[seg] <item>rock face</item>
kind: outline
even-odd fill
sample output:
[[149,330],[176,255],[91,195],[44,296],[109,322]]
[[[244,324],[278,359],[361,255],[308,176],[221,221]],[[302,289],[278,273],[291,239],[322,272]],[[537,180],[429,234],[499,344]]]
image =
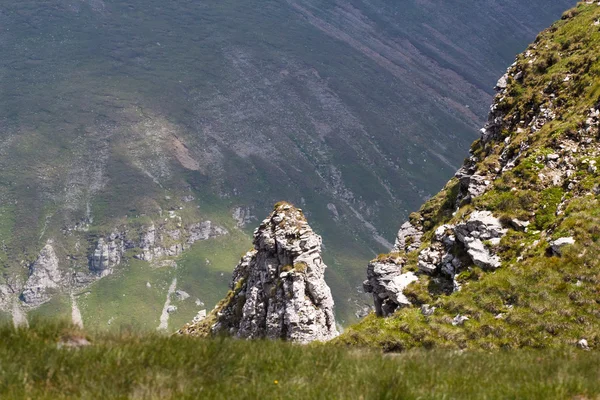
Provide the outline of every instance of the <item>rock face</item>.
[[[329,340],[338,335],[335,323],[334,304],[330,290],[324,279],[325,265],[321,257],[321,239],[309,226],[301,210],[286,203],[278,203],[272,213],[254,232],[254,249],[245,254],[234,270],[229,295],[211,314],[205,321],[217,321],[209,327],[212,334],[227,334],[235,337],[252,339],[259,338],[281,339],[301,343]],[[190,334],[199,334],[198,326],[192,324],[183,328],[179,333]]]
[[376,260],[369,263],[367,270],[367,280],[363,282],[363,287],[366,293],[372,293],[376,312],[378,316],[383,316],[392,314],[399,308],[412,305],[409,299],[405,296],[403,292],[406,287],[413,282],[417,281],[418,277],[412,272],[402,273],[403,261],[401,258],[390,258],[382,260]]
[[94,252],[90,258],[90,269],[95,272],[99,273],[101,275],[107,275],[112,269],[112,268],[120,263],[122,255],[125,249],[122,241],[117,241],[116,235],[111,235],[106,241],[102,237],[98,241],[97,246]]
[[142,260],[151,262],[164,257],[172,257],[177,256],[195,242],[229,234],[227,230],[209,220],[191,224],[186,227],[180,227],[172,229],[157,227],[153,223],[141,229],[137,237],[126,230],[116,231],[103,238],[99,238],[95,249],[89,259],[89,269],[95,273],[104,276],[111,273],[113,268],[119,264],[126,250],[137,248],[141,251],[135,257]]
[[208,220],[202,222],[190,225],[187,229],[188,236],[187,243],[191,245],[197,241],[204,240],[228,234],[228,231],[224,228],[217,225]]
[[[438,284],[449,293],[460,290],[460,285],[456,282],[455,277],[465,265],[476,265],[484,269],[492,270],[500,267],[501,261],[492,248],[498,244],[507,231],[495,217],[488,211],[474,211],[467,220],[456,225],[442,225],[436,228],[429,246],[419,251],[417,266],[420,274],[427,274],[435,277]],[[418,276],[412,272],[403,272],[404,260],[396,253],[392,253],[388,258],[381,260],[374,260],[367,267],[367,279],[363,284],[365,292],[373,294],[376,313],[381,316],[387,316],[392,314],[398,309],[412,305],[403,292],[409,284],[418,280]],[[394,248],[395,252],[409,252],[419,249],[401,245],[400,249]],[[399,237],[407,231],[405,223],[400,231]]]
[[232,217],[236,222],[237,228],[243,228],[253,221],[257,221],[257,219],[252,213],[250,207],[236,207],[232,213]]
[[397,235],[393,251],[404,251],[409,252],[418,249],[421,245],[421,240],[423,235],[422,228],[414,226],[411,222],[405,222],[401,227]]
[[41,251],[36,261],[30,267],[30,275],[24,287],[21,298],[28,306],[35,307],[44,303],[50,299],[52,295],[52,291],[60,287],[63,278],[59,266],[59,261],[56,255],[52,244],[48,243]]

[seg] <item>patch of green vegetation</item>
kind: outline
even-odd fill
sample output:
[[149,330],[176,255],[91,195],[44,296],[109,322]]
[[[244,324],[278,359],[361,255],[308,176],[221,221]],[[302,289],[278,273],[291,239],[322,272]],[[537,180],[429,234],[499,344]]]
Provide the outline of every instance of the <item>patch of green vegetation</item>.
[[538,204],[537,211],[535,215],[535,225],[539,230],[543,230],[549,227],[556,219],[556,214],[558,207],[562,200],[565,193],[561,188],[554,187],[544,190],[540,195],[540,201]]
[[308,266],[306,262],[301,261],[299,262],[295,262],[293,266],[293,269],[298,272],[301,273],[306,273]]
[[158,268],[153,267],[148,263],[131,258],[128,262],[120,264],[113,274],[100,280],[82,293],[76,296],[85,326],[91,330],[102,330],[117,331],[124,329],[146,331],[154,331],[159,325],[159,321],[169,286],[176,277],[176,270],[170,267]]
[[417,219],[415,215],[410,219],[416,219],[421,220],[425,230],[432,230],[433,228],[450,220],[456,207],[455,200],[459,191],[460,185],[457,179],[451,179],[448,183],[442,190],[431,199],[426,202],[421,208],[418,213],[419,217]]
[[[228,291],[233,269],[240,260],[240,256],[245,252],[250,243],[250,238],[242,231],[235,229],[230,231],[229,235],[195,243],[192,248],[183,253],[177,263],[178,288],[188,293],[191,297],[183,303],[179,303],[178,307],[184,303],[192,309],[188,312],[184,312],[185,308],[171,315],[170,326],[177,329],[189,322],[196,313],[204,307],[209,313],[220,300],[224,298]],[[203,307],[194,305],[195,299],[199,299],[204,303]]]
[[[140,335],[125,331],[118,334],[90,334],[67,325],[34,323],[32,329],[0,328],[0,358],[3,372],[0,376],[0,397],[48,399],[95,398],[226,399],[305,399],[358,398],[373,399],[414,398],[443,399],[450,398],[473,399],[497,399],[516,398],[539,399],[594,398],[600,394],[598,357],[596,353],[564,350],[546,351],[493,352],[413,351],[391,357],[382,356],[380,352],[364,350],[347,351],[343,348],[319,345],[301,346],[275,341],[210,340],[176,336]],[[76,349],[63,344],[85,340],[91,344]]]
[[32,310],[27,313],[27,317],[31,319],[44,320],[42,319],[50,320],[54,319],[63,320],[71,320],[71,301],[68,294],[56,295],[48,302],[35,309]]

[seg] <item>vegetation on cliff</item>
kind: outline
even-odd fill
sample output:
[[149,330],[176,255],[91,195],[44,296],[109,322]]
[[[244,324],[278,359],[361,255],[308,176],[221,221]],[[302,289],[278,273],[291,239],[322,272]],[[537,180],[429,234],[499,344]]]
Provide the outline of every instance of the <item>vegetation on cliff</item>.
[[368,317],[338,339],[340,343],[381,347],[391,352],[416,347],[481,348],[489,349],[575,345],[584,338],[592,349],[600,346],[600,177],[596,166],[600,159],[599,111],[600,105],[600,6],[587,2],[565,13],[562,19],[540,35],[536,40],[517,60],[498,84],[499,93],[481,139],[474,143],[464,169],[470,170],[470,185],[478,177],[483,189],[468,201],[461,197],[461,176],[452,179],[442,191],[411,216],[411,222],[423,230],[423,240],[420,248],[407,254],[401,251],[393,256],[402,258],[405,270],[418,271],[421,252],[433,244],[436,228],[444,224],[451,225],[463,221],[476,210],[493,212],[508,231],[498,243],[485,242],[501,259],[501,268],[485,270],[471,262],[461,267],[453,278],[459,290],[447,290],[433,277],[424,273],[403,292],[415,306],[401,310],[389,318]]

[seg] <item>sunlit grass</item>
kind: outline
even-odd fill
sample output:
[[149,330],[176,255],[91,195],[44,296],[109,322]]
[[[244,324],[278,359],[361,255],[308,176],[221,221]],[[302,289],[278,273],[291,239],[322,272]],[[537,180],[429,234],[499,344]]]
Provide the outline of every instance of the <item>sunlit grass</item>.
[[[299,346],[276,341],[204,340],[185,337],[167,337],[156,335],[141,335],[126,331],[114,334],[91,335],[64,324],[33,324],[31,330],[17,330],[8,327],[0,328],[0,398],[34,398],[38,399],[85,398],[227,399],[234,398],[247,399],[268,398],[289,399],[394,399],[400,398],[463,399],[562,399],[575,397],[592,399],[600,393],[600,356],[594,352],[556,350],[552,352],[523,351],[517,352],[492,352],[416,351],[393,356],[385,356],[376,351],[351,350],[325,345]],[[84,338],[91,343],[87,346],[69,347],[64,344],[80,341]]]

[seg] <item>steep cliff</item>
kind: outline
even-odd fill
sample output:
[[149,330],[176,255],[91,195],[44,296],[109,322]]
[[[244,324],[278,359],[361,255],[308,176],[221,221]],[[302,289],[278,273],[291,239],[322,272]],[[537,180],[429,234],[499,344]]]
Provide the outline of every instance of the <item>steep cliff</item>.
[[514,63],[496,85],[497,95],[480,138],[472,145],[470,157],[443,190],[423,205],[400,230],[392,253],[380,256],[369,264],[364,290],[373,294],[377,315],[371,315],[340,338],[340,342],[381,346],[388,350],[400,350],[416,346],[428,346],[500,348],[558,346],[568,344],[590,347],[600,346],[600,177],[597,165],[600,160],[600,5],[595,2],[586,2],[565,13],[562,19],[541,35]]
[[233,273],[229,294],[212,312],[206,319],[181,328],[180,333],[189,335],[224,334],[242,338],[278,338],[295,342],[306,343],[317,340],[324,341],[334,338],[338,334],[334,314],[334,304],[330,290],[324,279],[325,265],[321,257],[321,239],[309,226],[301,210],[287,203],[278,203],[272,213],[254,232],[254,249],[243,256]]
[[[362,281],[362,267],[371,256],[388,248],[397,227],[393,214],[402,219],[440,186],[457,167],[483,119],[492,94],[489,86],[513,55],[576,0],[448,0],[443,2],[372,0],[222,0],[217,2],[146,0],[3,0],[0,14],[0,244],[1,286],[17,279],[25,283],[35,260],[49,239],[53,241],[63,278],[77,274],[80,282],[107,275],[128,261],[122,250],[135,252],[143,229],[149,234],[139,257],[156,265],[162,257],[196,257],[193,275],[198,279],[199,296],[206,300],[227,286],[226,279],[212,278],[216,263],[202,265],[211,251],[182,251],[187,241],[174,238],[176,227],[161,228],[171,211],[186,211],[181,225],[198,224],[208,219],[233,233],[232,219],[240,228],[253,225],[254,216],[266,214],[277,199],[286,198],[301,206],[327,240],[332,291],[338,302],[338,319],[350,323],[366,299],[356,289]],[[235,258],[251,241],[251,231],[244,230],[246,243],[220,250]],[[131,291],[118,313],[136,312]],[[100,303],[109,304],[113,291],[98,292],[95,285],[90,292],[108,295]],[[197,216],[188,210],[199,206]]]

